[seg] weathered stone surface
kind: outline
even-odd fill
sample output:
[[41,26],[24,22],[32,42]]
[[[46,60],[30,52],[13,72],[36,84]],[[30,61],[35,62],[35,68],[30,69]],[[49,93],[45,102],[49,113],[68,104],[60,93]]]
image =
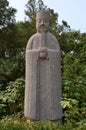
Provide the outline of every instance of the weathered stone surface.
[[37,13],[37,22],[36,26],[37,30],[37,33],[32,36],[29,40],[26,49],[26,75],[25,94],[25,98],[24,113],[26,118],[34,120],[38,120],[43,121],[48,120],[57,121],[61,119],[62,117],[62,109],[60,104],[61,98],[61,79],[60,60],[60,49],[59,44],[57,40],[52,34],[48,32],[49,22],[49,17],[45,17],[46,15],[50,16],[49,15],[46,11],[42,11]]

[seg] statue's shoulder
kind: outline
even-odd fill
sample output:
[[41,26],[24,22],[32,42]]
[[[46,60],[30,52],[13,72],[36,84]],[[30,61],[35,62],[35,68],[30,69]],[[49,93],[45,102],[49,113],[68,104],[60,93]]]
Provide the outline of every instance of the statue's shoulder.
[[40,36],[38,35],[40,34],[36,33],[32,35],[28,41],[29,42],[34,40]]
[[34,40],[35,40],[39,37],[38,33],[33,34],[29,39],[26,47],[27,50],[32,48],[32,47]]
[[58,42],[58,41],[54,35],[52,33],[48,32],[47,34],[49,39],[53,40],[53,42]]
[[[47,37],[50,48],[53,48],[57,50],[60,50],[59,42],[58,41],[54,35],[52,33],[48,32],[47,35]],[[51,45],[51,46],[50,47],[50,45]]]

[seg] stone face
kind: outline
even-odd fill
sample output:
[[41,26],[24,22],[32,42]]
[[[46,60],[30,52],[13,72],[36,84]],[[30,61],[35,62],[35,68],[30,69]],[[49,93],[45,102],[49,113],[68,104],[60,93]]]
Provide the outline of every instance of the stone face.
[[[45,19],[45,15],[47,15],[49,16],[46,11],[40,12],[42,13],[37,14],[37,24],[40,24],[36,27],[37,29],[37,33],[32,36],[29,40],[27,44],[26,51],[26,75],[25,94],[24,113],[25,117],[29,119],[43,121],[48,120],[55,121],[59,121],[62,117],[62,109],[60,104],[61,98],[61,78],[60,59],[60,49],[59,44],[56,38],[52,34],[48,32],[49,21],[49,17]],[[42,18],[41,16],[42,14]],[[40,23],[39,22],[40,19]]]

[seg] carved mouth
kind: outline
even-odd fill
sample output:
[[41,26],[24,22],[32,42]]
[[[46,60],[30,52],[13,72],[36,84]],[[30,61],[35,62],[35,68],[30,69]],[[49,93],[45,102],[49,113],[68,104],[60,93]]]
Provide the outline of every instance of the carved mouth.
[[41,26],[40,29],[42,30],[46,30],[46,27],[45,26]]

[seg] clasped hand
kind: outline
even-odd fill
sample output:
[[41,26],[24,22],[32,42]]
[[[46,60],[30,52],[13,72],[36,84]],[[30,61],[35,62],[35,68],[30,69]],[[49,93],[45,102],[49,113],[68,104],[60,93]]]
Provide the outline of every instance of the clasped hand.
[[44,59],[47,58],[47,48],[45,47],[40,47],[39,50],[39,57]]

